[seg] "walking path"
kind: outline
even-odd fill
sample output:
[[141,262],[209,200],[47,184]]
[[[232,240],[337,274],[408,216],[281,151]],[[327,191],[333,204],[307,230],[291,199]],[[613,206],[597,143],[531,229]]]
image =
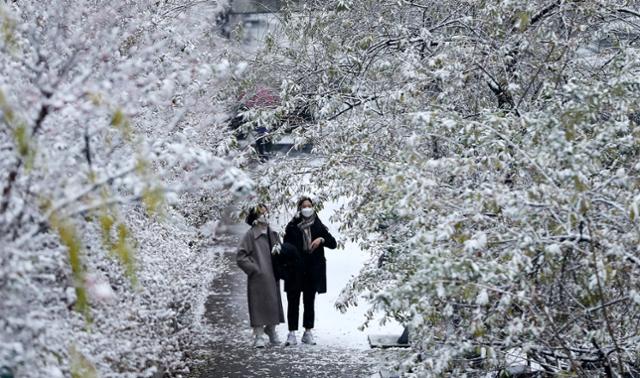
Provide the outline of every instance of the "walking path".
[[[251,346],[252,339],[248,316],[246,292],[246,277],[235,264],[235,248],[237,240],[229,239],[224,242],[228,247],[223,255],[228,270],[216,278],[211,286],[211,293],[206,305],[206,317],[213,330],[213,336],[205,357],[205,362],[192,369],[191,378],[258,377],[262,378],[275,377],[294,377],[298,378],[313,377],[370,377],[380,371],[384,361],[401,352],[392,350],[377,350],[357,349],[335,345],[319,345],[311,346],[303,344],[287,347],[282,345],[256,349]],[[281,341],[286,338],[286,325],[282,324],[277,328]],[[316,336],[322,337],[320,330]],[[339,323],[332,327],[340,327]]]

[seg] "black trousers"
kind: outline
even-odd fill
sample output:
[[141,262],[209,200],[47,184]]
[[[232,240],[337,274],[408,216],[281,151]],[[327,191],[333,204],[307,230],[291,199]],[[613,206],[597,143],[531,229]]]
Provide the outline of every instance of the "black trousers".
[[303,291],[293,291],[287,292],[287,298],[288,304],[287,315],[288,327],[289,331],[294,331],[298,330],[300,299],[302,293],[304,310],[303,315],[303,327],[311,330],[314,326],[314,320],[315,316],[314,305],[316,292],[315,289],[306,289]]

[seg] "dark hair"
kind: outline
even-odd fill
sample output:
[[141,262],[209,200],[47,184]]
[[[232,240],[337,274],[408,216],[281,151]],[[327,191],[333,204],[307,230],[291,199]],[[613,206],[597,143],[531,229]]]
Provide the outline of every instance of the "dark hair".
[[268,210],[267,206],[262,203],[260,203],[250,208],[248,213],[245,219],[245,221],[248,225],[252,226],[256,220],[261,214],[258,210],[263,207],[264,208]]
[[312,205],[313,207],[313,202],[311,198],[306,196],[304,196],[300,198],[297,203],[297,209],[300,210],[302,205],[305,201],[309,201]]

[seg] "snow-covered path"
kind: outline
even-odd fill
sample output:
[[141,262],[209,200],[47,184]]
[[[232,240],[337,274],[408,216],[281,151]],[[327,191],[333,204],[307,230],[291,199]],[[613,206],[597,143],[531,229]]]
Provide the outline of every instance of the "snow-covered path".
[[[392,335],[402,335],[403,327],[395,321],[388,321],[383,325],[379,324],[379,315],[372,320],[364,331],[360,331],[359,328],[365,320],[365,316],[369,306],[365,299],[361,298],[358,306],[348,308],[346,312],[342,313],[335,308],[335,304],[342,290],[353,276],[357,275],[368,258],[368,254],[361,250],[357,244],[346,240],[339,230],[340,224],[331,220],[334,213],[339,206],[338,202],[327,202],[318,215],[334,237],[344,242],[344,246],[335,250],[325,249],[325,255],[327,259],[327,294],[317,295],[316,304],[316,328],[321,331],[318,341],[319,344],[333,345],[338,344],[361,349],[369,349],[367,335],[383,334]],[[284,219],[280,218],[280,222],[284,224],[291,217],[287,215]]]
[[[250,377],[368,377],[379,371],[384,360],[397,352],[365,349],[349,345],[338,345],[322,342],[315,346],[299,345],[292,347],[277,346],[264,349],[254,349],[251,345],[251,332],[249,327],[246,294],[246,276],[235,266],[235,246],[238,241],[233,237],[224,242],[229,246],[223,256],[228,270],[215,279],[211,286],[211,294],[206,305],[206,317],[213,330],[213,337],[205,357],[206,362],[192,369],[192,378]],[[286,326],[282,324],[277,328],[282,340],[286,335]],[[333,330],[340,328],[341,324],[333,324]]]

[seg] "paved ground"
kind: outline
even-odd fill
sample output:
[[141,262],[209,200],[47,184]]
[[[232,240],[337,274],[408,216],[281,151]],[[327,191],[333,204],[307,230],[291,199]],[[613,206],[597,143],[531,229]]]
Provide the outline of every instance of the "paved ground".
[[[206,305],[206,316],[214,331],[214,336],[205,357],[205,362],[193,368],[190,378],[258,377],[262,378],[275,377],[350,377],[369,377],[381,370],[380,361],[391,358],[399,352],[391,350],[368,350],[346,349],[339,346],[312,346],[301,344],[292,347],[276,346],[263,349],[256,349],[251,346],[251,332],[249,326],[246,293],[246,276],[235,266],[234,240],[229,242],[229,251],[224,254],[228,272],[219,276],[212,284],[210,296]],[[286,326],[280,325],[278,329],[282,341],[286,335]]]

